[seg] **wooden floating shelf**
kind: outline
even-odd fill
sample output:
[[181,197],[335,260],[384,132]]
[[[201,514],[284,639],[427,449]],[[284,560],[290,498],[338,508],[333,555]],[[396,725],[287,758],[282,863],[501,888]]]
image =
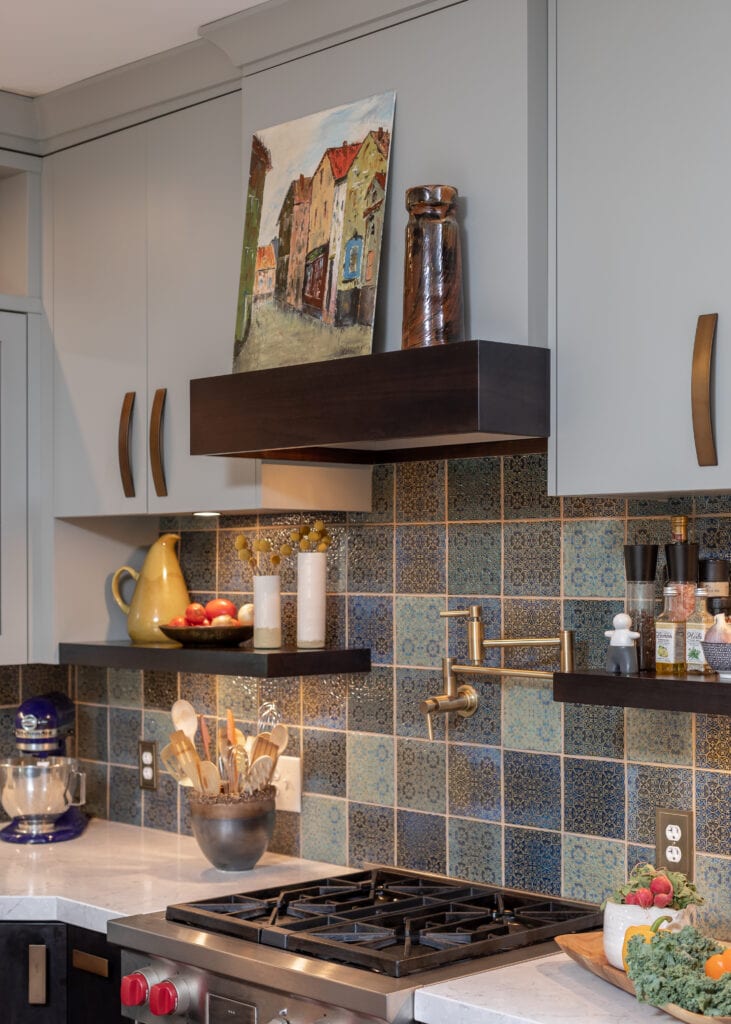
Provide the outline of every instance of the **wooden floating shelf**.
[[615,675],[600,671],[588,671],[554,674],[553,697],[555,701],[592,705],[628,707],[722,715],[731,715],[731,681],[725,681],[716,676],[657,676],[653,674]]
[[371,669],[371,651],[366,648],[329,648],[310,650],[287,647],[266,651],[242,647],[225,648],[207,647],[175,647],[134,646],[128,642],[101,642],[97,643],[60,643],[59,658],[61,664],[141,670],[248,676],[253,677],[284,677],[366,672]]

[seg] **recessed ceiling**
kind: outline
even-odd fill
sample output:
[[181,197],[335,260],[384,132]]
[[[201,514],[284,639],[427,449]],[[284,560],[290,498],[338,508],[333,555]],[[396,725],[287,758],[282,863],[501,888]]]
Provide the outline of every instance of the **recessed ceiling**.
[[195,40],[201,25],[257,5],[265,0],[62,0],[2,0],[0,19],[0,90],[31,96],[41,95],[81,80]]

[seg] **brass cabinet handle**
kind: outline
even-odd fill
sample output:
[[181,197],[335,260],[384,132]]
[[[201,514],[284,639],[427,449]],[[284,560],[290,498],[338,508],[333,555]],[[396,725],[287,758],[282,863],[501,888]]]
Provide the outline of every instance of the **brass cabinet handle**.
[[46,978],[47,948],[45,944],[29,944],[28,949],[28,1005],[45,1005],[47,1000],[47,982]]
[[125,393],[120,414],[118,440],[118,455],[120,474],[122,482],[124,497],[135,498],[135,490],[131,464],[130,442],[132,419],[136,393],[132,391]]
[[155,390],[150,420],[149,448],[152,474],[156,495],[160,497],[167,497],[167,491],[162,454],[162,431],[163,415],[167,391],[166,387]]
[[698,318],[694,345],[691,381],[691,401],[693,429],[697,458],[699,466],[713,466],[718,465],[711,414],[711,364],[718,314],[702,314]]
[[73,947],[72,952],[72,967],[105,978],[109,978],[109,959],[91,954]]

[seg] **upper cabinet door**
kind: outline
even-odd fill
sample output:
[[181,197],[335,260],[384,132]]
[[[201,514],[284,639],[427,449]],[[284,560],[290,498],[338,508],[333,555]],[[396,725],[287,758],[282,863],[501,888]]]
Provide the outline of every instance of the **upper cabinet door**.
[[[552,443],[552,466],[557,494],[639,493],[726,489],[731,485],[731,404],[724,399],[731,379],[731,191],[728,178],[731,144],[726,127],[731,121],[731,66],[727,53],[731,24],[731,7],[725,0],[556,0],[556,421]],[[718,467],[698,466],[691,413],[691,371],[697,318],[706,313],[718,313],[712,392]]]
[[[147,407],[146,382],[146,132],[143,127],[120,132],[48,157],[45,173],[51,174],[51,221],[53,265],[45,270],[52,275],[52,308],[49,312],[55,347],[55,486],[54,509],[56,516],[103,515],[146,511],[146,429]],[[122,445],[126,446],[134,495],[125,495],[117,444],[126,396],[135,396],[128,431],[122,426]]]

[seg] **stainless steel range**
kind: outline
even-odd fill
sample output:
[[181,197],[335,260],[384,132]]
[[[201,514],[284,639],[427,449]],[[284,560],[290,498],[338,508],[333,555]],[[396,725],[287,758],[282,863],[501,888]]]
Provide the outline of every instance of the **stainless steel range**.
[[371,1024],[410,1024],[413,1020],[413,992],[419,987],[551,952],[555,935],[601,927],[601,911],[592,905],[398,869],[379,867],[311,882],[170,906],[163,912],[113,920],[107,925],[110,940],[123,948],[122,1013],[145,1024],[167,1018],[197,1024]]

